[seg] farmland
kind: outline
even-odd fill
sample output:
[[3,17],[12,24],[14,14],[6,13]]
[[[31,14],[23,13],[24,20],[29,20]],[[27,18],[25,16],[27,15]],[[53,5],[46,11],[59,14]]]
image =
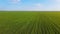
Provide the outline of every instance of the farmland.
[[28,11],[28,13],[26,10],[25,12],[19,11],[21,12],[17,11],[13,12],[15,11],[4,11],[2,12],[1,10],[0,15],[0,34],[60,34],[60,12],[39,12],[35,11],[35,12],[30,11],[32,12]]

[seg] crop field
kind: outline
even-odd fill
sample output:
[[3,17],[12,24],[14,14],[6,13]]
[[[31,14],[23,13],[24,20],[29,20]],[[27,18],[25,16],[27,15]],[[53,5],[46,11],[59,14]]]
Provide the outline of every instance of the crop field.
[[34,12],[30,11],[32,12],[29,11],[24,11],[26,12],[22,11],[18,12],[20,11],[1,11],[0,14],[0,34],[60,34],[60,12],[41,12],[43,11],[39,12],[35,11],[36,12],[32,11]]

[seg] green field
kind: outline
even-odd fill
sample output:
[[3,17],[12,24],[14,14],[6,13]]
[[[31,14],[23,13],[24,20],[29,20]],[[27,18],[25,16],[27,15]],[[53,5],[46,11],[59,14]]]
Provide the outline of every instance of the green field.
[[24,11],[26,12],[19,11],[21,12],[17,11],[19,12],[14,11],[16,12],[12,11],[4,11],[2,12],[1,10],[0,15],[0,34],[60,34],[60,12],[41,12],[43,11],[39,12],[34,11],[36,12],[34,12],[30,11],[32,12],[28,11],[30,12]]

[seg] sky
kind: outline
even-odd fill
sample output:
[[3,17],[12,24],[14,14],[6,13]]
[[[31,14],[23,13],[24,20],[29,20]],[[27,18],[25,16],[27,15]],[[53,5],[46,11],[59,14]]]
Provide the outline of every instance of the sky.
[[36,11],[34,10],[41,11],[60,11],[60,0],[0,0],[0,10],[31,10]]

